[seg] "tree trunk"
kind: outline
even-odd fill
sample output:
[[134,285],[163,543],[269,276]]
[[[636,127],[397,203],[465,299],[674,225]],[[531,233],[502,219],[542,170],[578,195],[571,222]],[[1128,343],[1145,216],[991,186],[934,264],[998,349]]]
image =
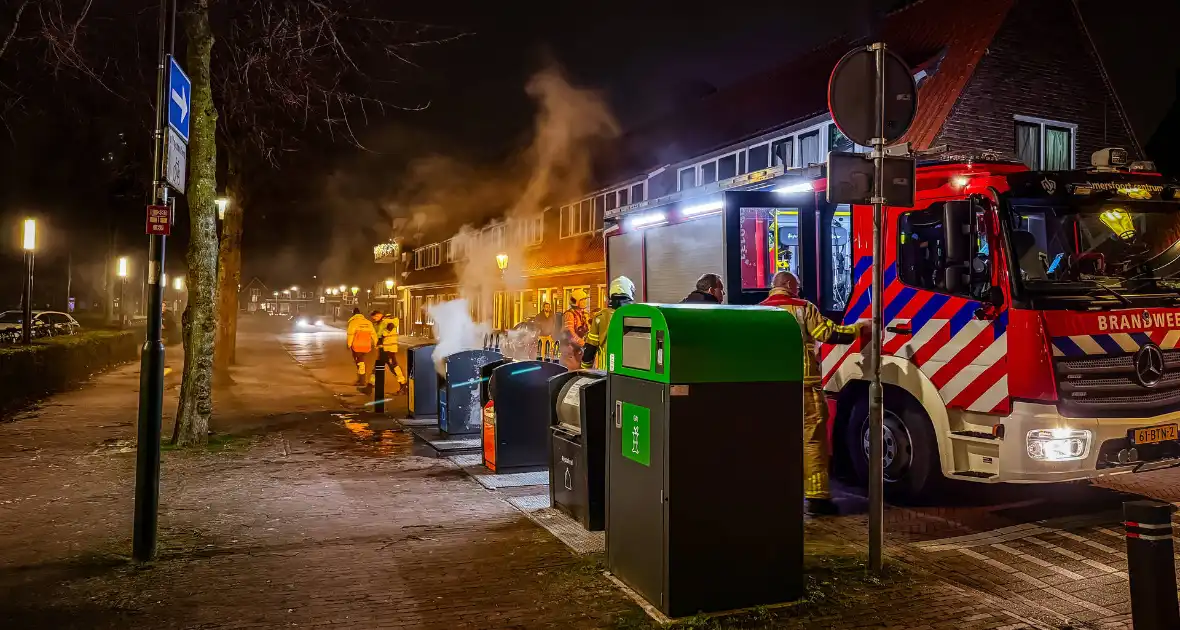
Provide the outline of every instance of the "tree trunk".
[[185,355],[180,396],[172,442],[184,446],[206,443],[213,403],[212,398],[213,359],[216,330],[217,254],[216,211],[216,132],[217,114],[212,97],[210,63],[214,39],[209,23],[209,0],[194,0],[184,17],[187,40],[187,69],[192,85],[188,176],[186,193],[190,216],[191,234],[187,256],[189,291],[189,306],[183,328]]
[[241,278],[241,244],[243,225],[243,207],[244,197],[242,193],[241,178],[235,158],[231,151],[228,155],[228,170],[227,195],[229,202],[222,225],[218,270],[218,331],[215,358],[215,369],[220,373],[228,376],[229,367],[236,362],[236,338],[239,289]]

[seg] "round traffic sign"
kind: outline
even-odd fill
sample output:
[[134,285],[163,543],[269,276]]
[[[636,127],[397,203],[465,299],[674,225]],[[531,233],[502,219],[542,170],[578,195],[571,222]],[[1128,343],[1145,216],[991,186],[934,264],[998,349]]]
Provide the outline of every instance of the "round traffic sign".
[[[845,136],[860,145],[869,146],[878,135],[878,112],[876,108],[877,75],[874,51],[867,47],[850,51],[838,62],[831,75],[828,88],[828,104],[834,122]],[[884,96],[885,128],[880,134],[886,144],[892,144],[901,138],[909,128],[915,116],[917,104],[917,90],[911,70],[899,56],[887,49],[884,53],[885,92]]]

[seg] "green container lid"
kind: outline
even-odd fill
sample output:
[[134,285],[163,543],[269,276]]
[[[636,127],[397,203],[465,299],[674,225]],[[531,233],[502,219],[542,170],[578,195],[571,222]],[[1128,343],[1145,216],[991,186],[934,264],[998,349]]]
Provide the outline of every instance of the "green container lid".
[[[772,307],[687,304],[627,304],[618,309],[611,319],[607,342],[608,366],[610,372],[642,379],[675,384],[715,382],[766,382],[801,381],[803,372],[803,349],[801,330],[793,315],[786,310]],[[631,324],[650,325],[650,363],[645,370],[636,364],[633,355],[624,366],[624,332]],[[664,338],[662,366],[658,365],[656,344],[661,332]]]

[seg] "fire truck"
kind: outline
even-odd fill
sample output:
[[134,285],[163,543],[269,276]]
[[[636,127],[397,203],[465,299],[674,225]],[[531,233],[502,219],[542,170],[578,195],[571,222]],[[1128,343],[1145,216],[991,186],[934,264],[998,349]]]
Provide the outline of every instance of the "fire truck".
[[[1018,163],[981,159],[949,159],[918,163],[915,207],[886,207],[882,379],[885,386],[884,461],[886,489],[895,496],[919,494],[944,478],[984,483],[1033,483],[1073,481],[1180,464],[1180,185],[1157,174],[1149,162],[1129,162],[1126,150],[1106,149],[1093,154],[1091,168],[1037,173]],[[872,207],[828,204],[823,166],[784,171],[779,167],[608,212],[605,228],[609,276],[628,275],[637,285],[637,301],[679,302],[703,272],[721,275],[729,304],[755,304],[765,298],[775,271],[790,270],[801,278],[803,295],[833,319],[848,324],[871,319]],[[834,458],[863,480],[867,475],[868,423],[867,416],[868,342],[821,346],[822,381],[829,405]]]

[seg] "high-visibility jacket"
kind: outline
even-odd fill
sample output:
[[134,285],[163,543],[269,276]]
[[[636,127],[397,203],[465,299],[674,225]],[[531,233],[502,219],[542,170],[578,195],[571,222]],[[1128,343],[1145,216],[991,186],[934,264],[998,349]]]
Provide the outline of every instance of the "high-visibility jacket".
[[582,369],[592,369],[605,370],[607,365],[607,340],[610,322],[614,312],[619,306],[633,302],[628,298],[612,298],[611,303],[597,313],[591,321],[585,339],[585,345],[583,349],[583,359],[581,365]]
[[379,323],[377,329],[378,347],[386,351],[394,353],[398,352],[399,321],[397,317],[385,317]]
[[376,331],[371,321],[362,314],[355,314],[347,321],[347,345],[350,350],[363,353],[371,351],[375,346],[377,336]]
[[822,376],[817,355],[817,343],[845,344],[854,341],[858,333],[858,326],[854,325],[850,326],[838,325],[822,315],[814,304],[806,300],[788,296],[784,288],[771,289],[770,296],[759,305],[778,307],[790,311],[795,317],[802,331],[804,347],[807,351],[804,361],[804,386],[819,386]]

